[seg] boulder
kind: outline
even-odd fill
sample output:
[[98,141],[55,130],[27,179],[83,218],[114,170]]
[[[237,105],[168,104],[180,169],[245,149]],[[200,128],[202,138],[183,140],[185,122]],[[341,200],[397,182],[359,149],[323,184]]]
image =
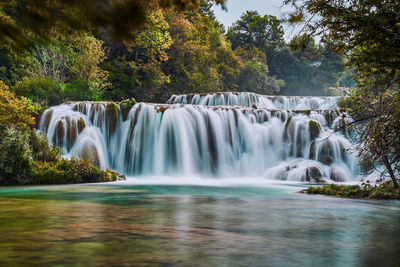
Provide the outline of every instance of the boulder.
[[97,167],[100,167],[100,162],[98,153],[97,149],[95,145],[92,141],[87,141],[82,148],[80,155],[82,158],[87,159],[89,160],[91,164]]
[[53,115],[54,110],[52,109],[47,110],[49,111],[45,111],[44,124],[44,128],[43,130],[47,132],[49,125]]
[[64,125],[62,120],[59,120],[56,125],[55,138],[55,144],[58,146],[62,147],[63,145],[64,133],[65,135],[64,129]]
[[337,168],[332,167],[331,169],[330,167],[330,179],[336,182],[344,182],[346,180],[344,172]]
[[318,161],[319,161],[324,164],[327,165],[331,165],[333,162],[334,161],[332,157],[326,154],[323,154],[319,156]]
[[319,135],[321,131],[321,127],[318,121],[310,120],[309,123],[309,128],[310,136],[311,140],[312,140],[316,139]]
[[118,120],[118,108],[116,104],[112,103],[108,103],[106,107],[106,123],[109,135],[110,135],[115,132]]
[[85,121],[81,116],[78,120],[78,133],[80,133],[85,129],[86,125]]
[[306,169],[306,181],[309,182],[324,183],[324,182],[321,170],[316,166],[311,166]]

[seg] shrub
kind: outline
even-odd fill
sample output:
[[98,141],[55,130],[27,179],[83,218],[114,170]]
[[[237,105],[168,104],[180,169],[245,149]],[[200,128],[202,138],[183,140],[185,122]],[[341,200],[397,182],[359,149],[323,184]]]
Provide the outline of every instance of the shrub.
[[17,95],[27,97],[33,101],[50,105],[57,105],[62,103],[64,99],[63,98],[63,89],[62,84],[51,81],[53,80],[42,78],[36,78],[34,79],[25,79],[12,87],[12,91]]
[[1,135],[0,148],[0,183],[8,184],[9,183],[27,183],[29,179],[28,178],[30,175],[30,161],[32,157],[32,151],[29,144],[29,134],[25,132],[12,128],[7,128],[2,131]]
[[75,80],[70,82],[65,85],[64,94],[65,99],[69,101],[82,101],[86,100],[93,101],[98,101],[102,100],[102,92],[100,88],[93,83],[89,81],[85,80]]

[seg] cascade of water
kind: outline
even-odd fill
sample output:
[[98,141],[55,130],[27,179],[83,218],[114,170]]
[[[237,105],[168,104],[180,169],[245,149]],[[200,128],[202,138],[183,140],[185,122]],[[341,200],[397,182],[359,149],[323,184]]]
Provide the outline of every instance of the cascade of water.
[[172,104],[187,104],[213,106],[237,106],[262,108],[273,109],[311,110],[319,109],[323,110],[332,109],[337,109],[337,102],[340,97],[317,97],[309,96],[311,97],[291,96],[273,96],[259,95],[254,93],[240,92],[217,92],[219,93],[203,94],[173,95],[168,99],[167,103]]
[[296,106],[296,110],[277,110],[272,98],[253,94],[245,95],[227,94],[205,96],[195,95],[191,101],[199,101],[208,97],[210,105],[219,104],[227,99],[226,103],[236,105],[246,98],[251,99],[246,106],[256,102],[261,106],[262,100],[267,100],[274,105],[274,109],[261,109],[242,107],[171,104],[164,105],[139,103],[132,107],[128,115],[123,116],[117,104],[102,102],[83,102],[66,104],[54,107],[45,111],[40,122],[39,131],[46,132],[50,143],[61,146],[63,154],[67,156],[83,156],[102,168],[111,168],[128,175],[162,175],[167,174],[198,175],[224,177],[229,176],[251,176],[264,177],[272,179],[319,182],[325,180],[344,181],[353,179],[359,173],[356,156],[346,152],[352,147],[346,136],[347,132],[342,126],[342,122],[348,118],[337,110],[321,110],[325,106],[336,101],[325,97],[315,102],[321,104],[314,110],[299,109],[300,104],[306,107],[311,100],[296,98],[297,104],[287,98],[288,103],[281,105]]

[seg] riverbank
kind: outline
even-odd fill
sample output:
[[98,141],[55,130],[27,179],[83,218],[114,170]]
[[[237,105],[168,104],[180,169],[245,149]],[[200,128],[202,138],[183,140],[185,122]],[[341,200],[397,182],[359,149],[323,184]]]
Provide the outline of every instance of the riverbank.
[[340,197],[351,198],[374,199],[393,199],[400,200],[400,189],[394,187],[392,182],[387,182],[377,185],[372,185],[368,183],[361,186],[359,185],[345,185],[331,184],[315,187],[309,187],[298,192],[302,193],[311,194],[316,194]]

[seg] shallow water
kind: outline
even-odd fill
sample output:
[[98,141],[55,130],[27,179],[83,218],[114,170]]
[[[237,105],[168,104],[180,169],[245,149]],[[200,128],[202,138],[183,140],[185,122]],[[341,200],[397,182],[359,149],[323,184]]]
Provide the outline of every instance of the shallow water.
[[211,186],[196,184],[176,185],[142,184],[132,181],[108,184],[19,187],[0,187],[0,266],[30,265],[123,266],[326,266],[398,266],[400,262],[400,201],[377,201],[349,200],[329,197],[298,194],[302,186],[294,184],[233,184],[207,181]]

